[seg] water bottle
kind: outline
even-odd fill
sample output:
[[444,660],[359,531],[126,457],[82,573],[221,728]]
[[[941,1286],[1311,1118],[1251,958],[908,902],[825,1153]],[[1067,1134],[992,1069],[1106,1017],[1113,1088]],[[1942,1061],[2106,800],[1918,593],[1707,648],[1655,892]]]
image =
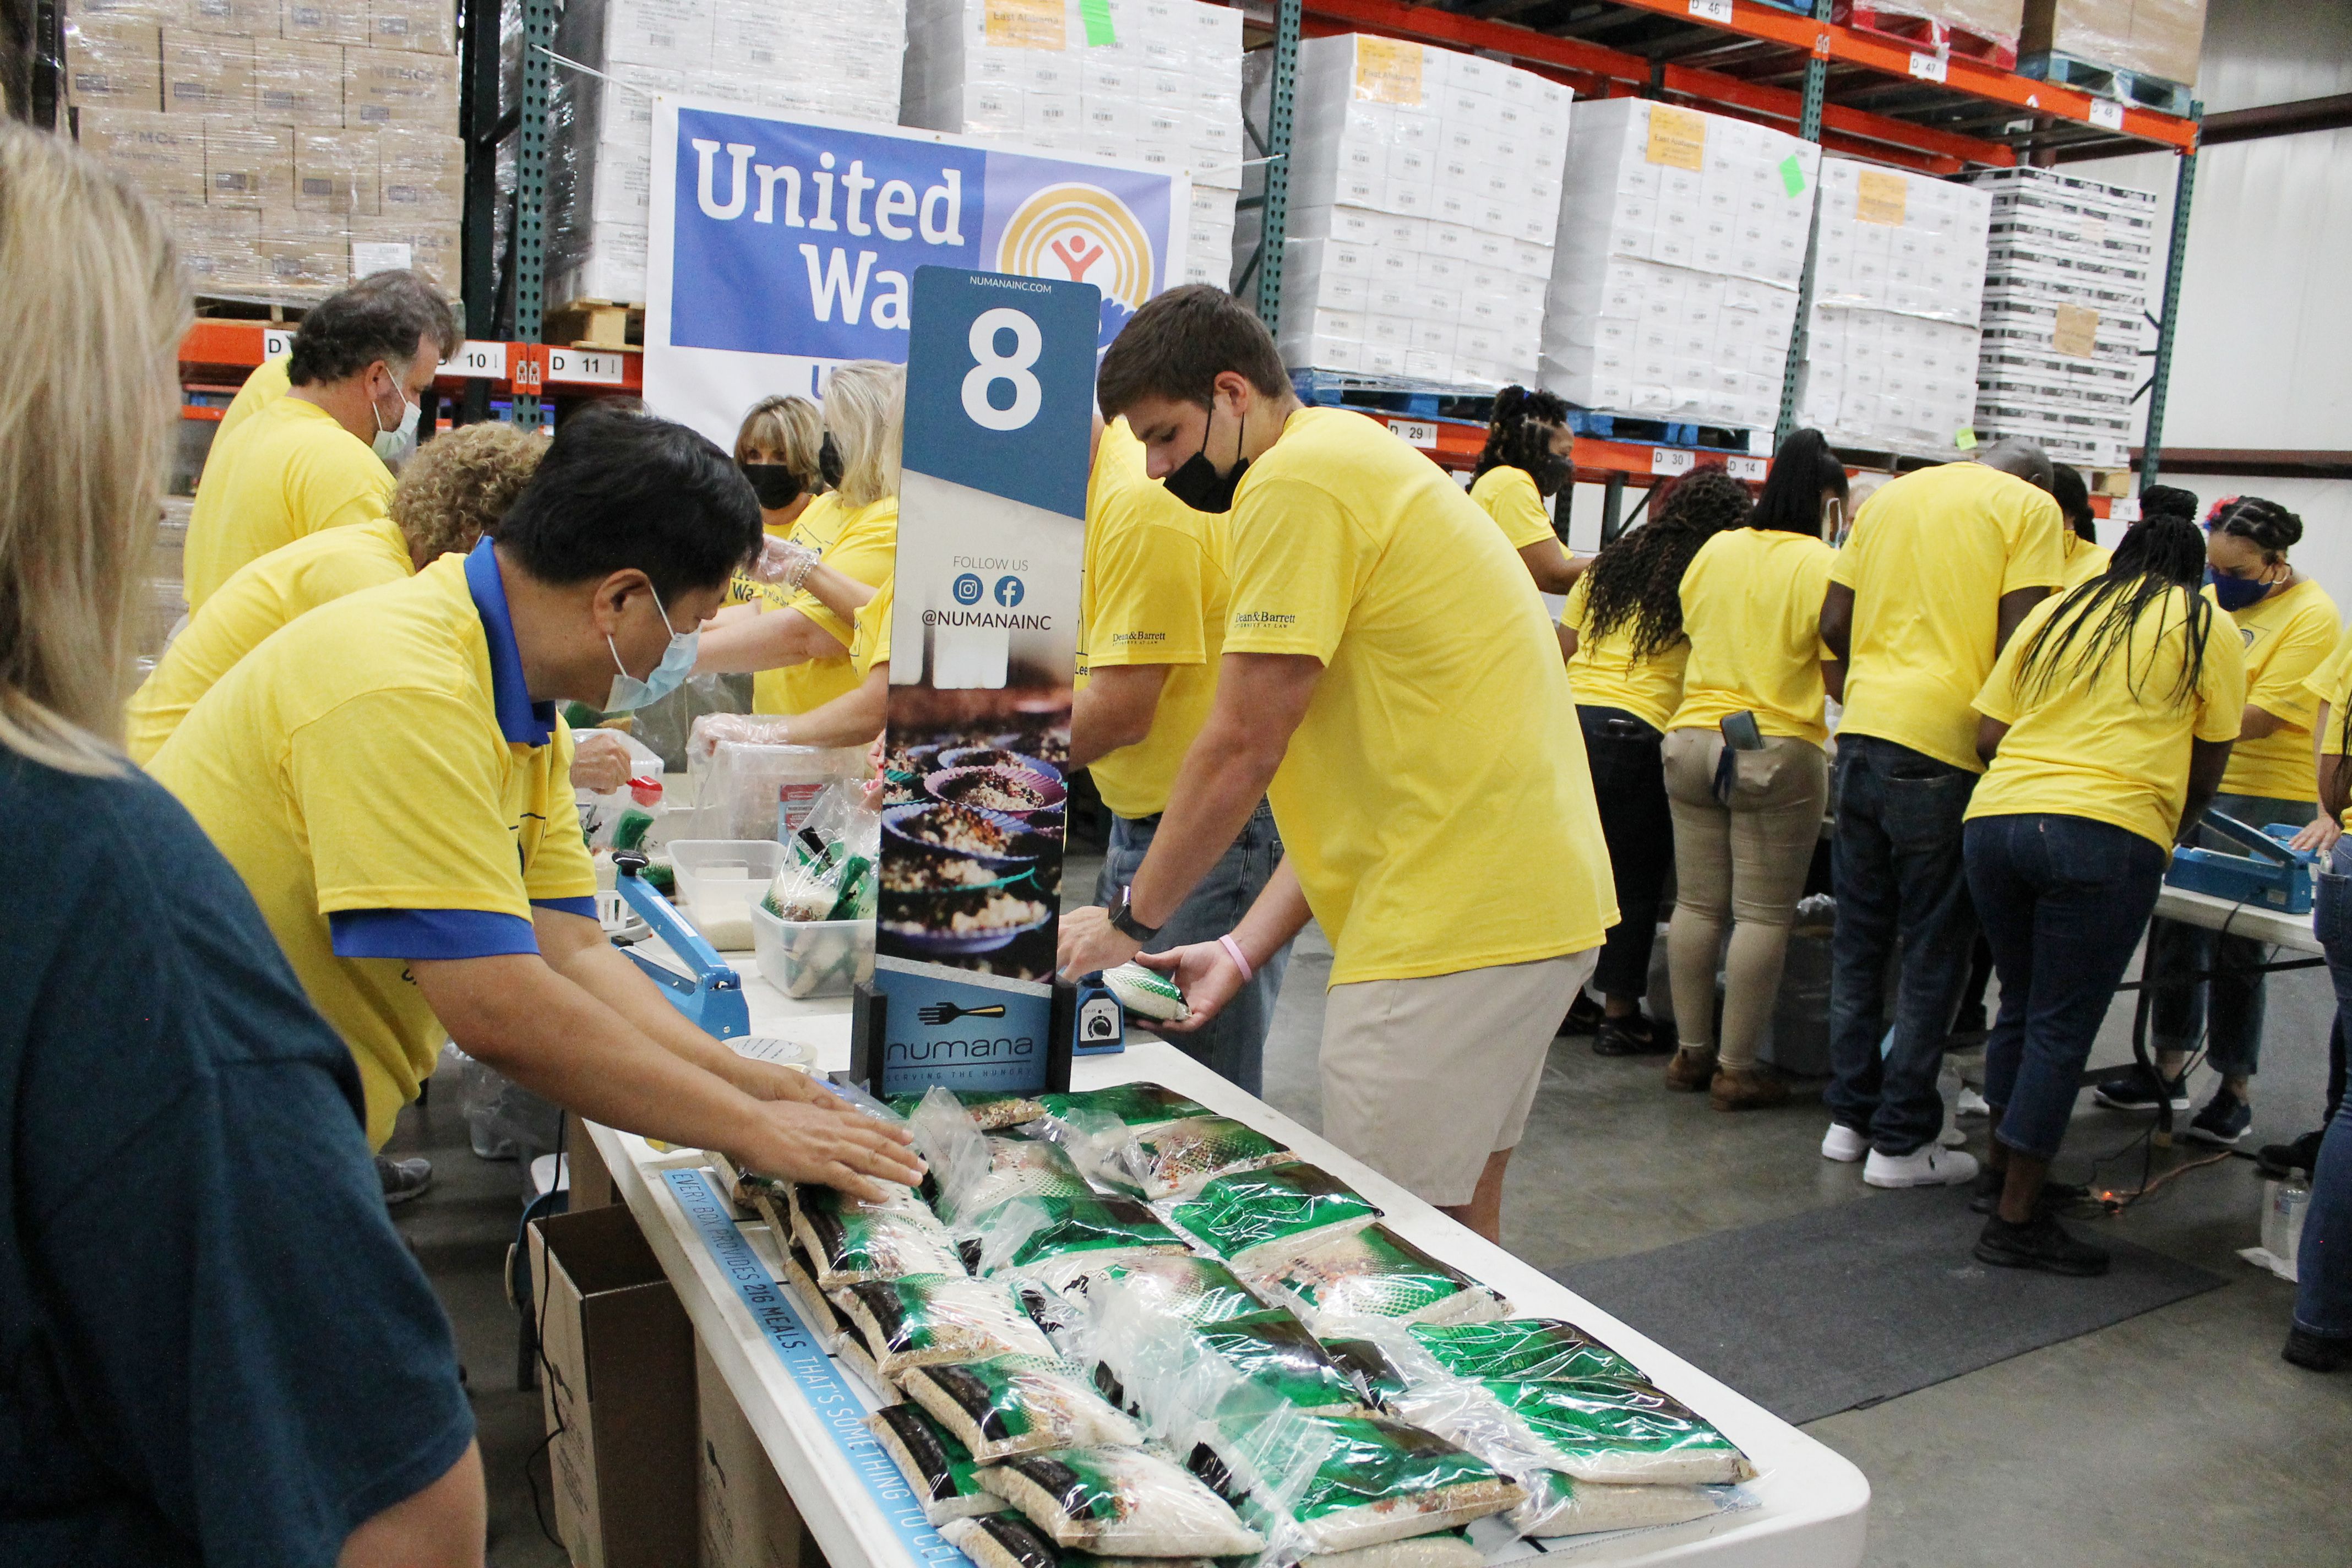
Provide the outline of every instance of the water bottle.
[[2291,1177],[2281,1184],[2276,1206],[2280,1218],[2282,1249],[2273,1252],[2292,1279],[2294,1275],[2301,1237],[2308,1210],[2311,1194],[2308,1183],[2300,1177]]
[[2273,1258],[2284,1260],[2284,1207],[2282,1202],[2282,1182],[2277,1179],[2264,1179],[2260,1230],[2260,1243],[2263,1250]]

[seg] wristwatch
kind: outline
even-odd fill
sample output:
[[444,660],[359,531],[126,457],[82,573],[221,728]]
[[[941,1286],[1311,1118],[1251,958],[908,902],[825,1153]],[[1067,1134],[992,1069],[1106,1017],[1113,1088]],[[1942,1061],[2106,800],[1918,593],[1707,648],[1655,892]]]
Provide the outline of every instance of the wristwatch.
[[1118,900],[1109,915],[1109,924],[1138,943],[1148,943],[1159,934],[1160,927],[1143,925],[1133,914],[1131,886],[1121,889]]

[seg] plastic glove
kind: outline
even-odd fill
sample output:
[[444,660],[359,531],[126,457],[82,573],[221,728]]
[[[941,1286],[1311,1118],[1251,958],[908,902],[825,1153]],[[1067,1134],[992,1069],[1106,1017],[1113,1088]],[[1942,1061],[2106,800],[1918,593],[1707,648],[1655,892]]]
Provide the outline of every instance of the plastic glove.
[[751,565],[748,575],[760,582],[781,584],[793,591],[797,591],[819,560],[818,552],[803,544],[771,536],[764,539],[761,556]]

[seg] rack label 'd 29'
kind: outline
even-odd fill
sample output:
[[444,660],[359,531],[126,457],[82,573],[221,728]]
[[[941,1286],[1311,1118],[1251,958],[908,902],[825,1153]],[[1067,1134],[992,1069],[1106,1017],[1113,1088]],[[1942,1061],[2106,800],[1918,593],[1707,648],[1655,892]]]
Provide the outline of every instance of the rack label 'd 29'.
[[921,1563],[968,1563],[962,1553],[939,1535],[895,1464],[863,1424],[866,1409],[801,1317],[785,1289],[775,1280],[734,1221],[731,1206],[720,1196],[703,1169],[666,1171],[664,1176],[680,1207],[730,1280],[793,1383],[835,1440],[871,1499],[912,1558]]

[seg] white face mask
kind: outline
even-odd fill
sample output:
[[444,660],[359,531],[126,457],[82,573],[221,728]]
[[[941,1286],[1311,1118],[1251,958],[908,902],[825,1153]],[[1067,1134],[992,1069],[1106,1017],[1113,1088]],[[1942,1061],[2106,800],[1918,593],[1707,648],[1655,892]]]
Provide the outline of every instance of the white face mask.
[[396,467],[415,451],[422,405],[408,400],[395,380],[394,394],[400,398],[404,411],[396,425],[387,427],[382,423],[382,416],[372,398],[371,414],[378,426],[372,444],[373,451],[389,467]]

